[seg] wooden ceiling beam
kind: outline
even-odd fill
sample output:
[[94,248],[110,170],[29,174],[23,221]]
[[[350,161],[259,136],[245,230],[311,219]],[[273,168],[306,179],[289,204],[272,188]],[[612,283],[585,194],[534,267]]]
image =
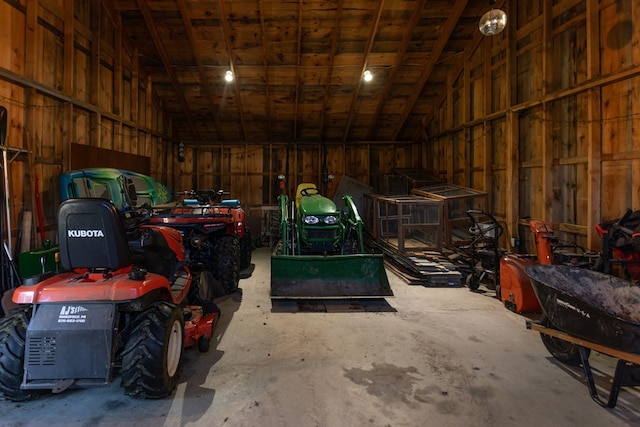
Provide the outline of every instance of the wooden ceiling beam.
[[425,4],[426,0],[417,1],[410,20],[406,27],[407,29],[404,33],[400,48],[396,56],[390,72],[387,78],[382,92],[378,99],[373,118],[365,139],[371,140],[379,122],[381,113],[386,101],[395,82],[395,78],[403,61],[404,57],[412,39],[412,34],[420,16],[420,12]]
[[142,14],[147,27],[163,63],[165,70],[170,78],[173,87],[176,92],[188,123],[195,139],[202,141],[202,138],[198,130],[188,105],[180,84],[175,73],[172,68],[171,62],[168,54],[161,40],[157,29],[146,0],[137,0],[138,6]]
[[265,95],[265,101],[267,138],[270,142],[272,139],[272,127],[271,106],[273,102],[271,98],[269,78],[268,56],[266,40],[266,35],[265,12],[263,0],[259,0],[259,10],[261,30],[261,37],[264,73]]
[[324,90],[324,94],[322,104],[322,108],[320,116],[319,130],[318,134],[320,139],[323,140],[325,134],[324,130],[326,117],[326,112],[329,96],[333,69],[338,46],[338,41],[341,33],[340,26],[343,8],[343,0],[339,0],[336,13],[335,26],[332,36],[327,76]]
[[468,2],[468,0],[456,0],[441,31],[430,55],[429,60],[421,74],[419,80],[407,101],[404,110],[391,139],[392,141],[397,139],[398,135],[404,126],[420,95],[434,68],[438,62],[440,57]]
[[356,88],[352,97],[348,111],[348,115],[342,139],[343,143],[348,139],[349,131],[354,114],[354,110],[356,106],[362,83],[362,79],[364,72],[368,66],[369,58],[378,29],[382,13],[385,0],[379,0],[374,26],[373,24],[368,38],[366,47],[360,67],[361,70],[356,83]]
[[224,136],[222,132],[218,118],[218,109],[215,103],[215,99],[209,87],[210,82],[206,73],[203,61],[197,47],[197,41],[194,29],[192,24],[190,12],[186,5],[186,0],[177,0],[188,37],[191,49],[195,58],[200,80],[200,84],[207,99],[212,116],[213,123],[220,141],[224,141]]
[[297,127],[298,123],[299,103],[300,81],[301,52],[302,34],[302,16],[303,0],[298,0],[298,16],[297,39],[297,59],[296,57],[295,88],[293,129],[292,131],[294,141],[297,139]]
[[[464,49],[467,51],[464,58],[458,61],[455,70],[451,74],[457,77],[462,73],[466,64],[466,60],[473,54],[485,37],[479,30],[474,35],[468,49]],[[436,106],[440,105],[447,98],[447,90],[441,92],[435,103],[431,105],[423,116],[421,123],[422,123],[421,132],[424,133],[424,130],[427,125],[434,117]],[[500,9],[504,8],[505,0],[503,0],[492,6],[493,7]],[[489,112],[487,108],[484,115],[489,115]],[[485,62],[488,64],[491,62],[487,61]]]
[[240,122],[240,127],[242,140],[246,141],[246,137],[247,133],[246,128],[246,121],[244,115],[243,104],[240,95],[238,80],[238,76],[236,72],[234,61],[234,57],[231,38],[231,31],[229,21],[229,15],[225,9],[225,0],[218,0],[223,30],[223,34],[229,62],[229,66],[234,78],[232,84],[234,89]]

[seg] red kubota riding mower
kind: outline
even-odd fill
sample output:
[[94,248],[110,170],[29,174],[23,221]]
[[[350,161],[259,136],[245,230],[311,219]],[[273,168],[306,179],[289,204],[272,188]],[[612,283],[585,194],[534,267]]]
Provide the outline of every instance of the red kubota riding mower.
[[182,199],[172,203],[154,206],[150,223],[171,227],[179,231],[182,236],[190,268],[200,275],[200,279],[214,284],[215,296],[221,296],[238,291],[240,272],[250,266],[252,245],[250,232],[245,221],[245,212],[237,199],[221,200],[222,196],[230,194],[221,190],[184,191]]
[[28,280],[14,291],[13,302],[19,306],[0,319],[0,391],[8,400],[19,401],[30,399],[37,390],[50,390],[57,393],[72,387],[104,386],[110,383],[118,370],[126,395],[147,398],[164,398],[173,391],[178,379],[184,347],[196,345],[203,352],[208,350],[219,315],[218,307],[206,298],[208,291],[202,289],[203,283],[193,284],[190,271],[187,266],[180,234],[175,229],[141,224],[148,220],[148,213],[139,211],[120,212],[107,199],[68,199],[60,205],[58,212],[58,234],[61,263],[65,272],[56,275],[48,274]]

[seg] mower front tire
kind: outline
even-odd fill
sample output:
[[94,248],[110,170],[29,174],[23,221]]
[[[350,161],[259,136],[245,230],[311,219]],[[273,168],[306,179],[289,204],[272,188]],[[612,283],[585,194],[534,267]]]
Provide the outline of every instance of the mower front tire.
[[141,313],[133,320],[133,324],[122,353],[122,366],[120,372],[122,380],[122,385],[126,394],[136,397],[154,399],[164,398],[170,395],[176,386],[181,364],[184,338],[184,321],[182,309],[173,303],[162,301],[156,303],[149,309]]
[[33,393],[20,388],[23,378],[24,370],[25,350],[26,332],[31,316],[32,307],[29,305],[23,305],[10,311],[7,315],[0,320],[0,392],[9,400],[15,402],[27,401],[33,397]]

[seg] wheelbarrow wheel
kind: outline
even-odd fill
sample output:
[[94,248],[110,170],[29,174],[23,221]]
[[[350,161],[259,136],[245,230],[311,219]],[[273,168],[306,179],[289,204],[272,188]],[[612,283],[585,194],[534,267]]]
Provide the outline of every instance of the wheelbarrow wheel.
[[[540,332],[541,340],[548,351],[558,360],[568,365],[575,366],[580,366],[582,362],[580,354],[580,346],[561,339],[550,336]],[[540,325],[553,329],[557,329],[548,319],[544,314],[540,321]],[[585,348],[587,357],[588,357],[591,349]]]

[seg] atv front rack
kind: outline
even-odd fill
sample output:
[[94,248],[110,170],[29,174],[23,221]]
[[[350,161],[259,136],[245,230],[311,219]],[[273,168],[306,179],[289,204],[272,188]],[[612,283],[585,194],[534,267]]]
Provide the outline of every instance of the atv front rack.
[[[545,327],[538,323],[527,319],[526,325],[527,329],[534,330],[546,335],[566,341],[575,344],[579,347],[580,356],[587,385],[592,399],[601,406],[609,408],[613,408],[616,406],[620,388],[624,386],[640,386],[640,354],[626,352],[573,336],[559,330]],[[597,391],[590,363],[588,362],[589,352],[585,349],[590,349],[598,352],[618,359],[607,401],[601,399]]]

